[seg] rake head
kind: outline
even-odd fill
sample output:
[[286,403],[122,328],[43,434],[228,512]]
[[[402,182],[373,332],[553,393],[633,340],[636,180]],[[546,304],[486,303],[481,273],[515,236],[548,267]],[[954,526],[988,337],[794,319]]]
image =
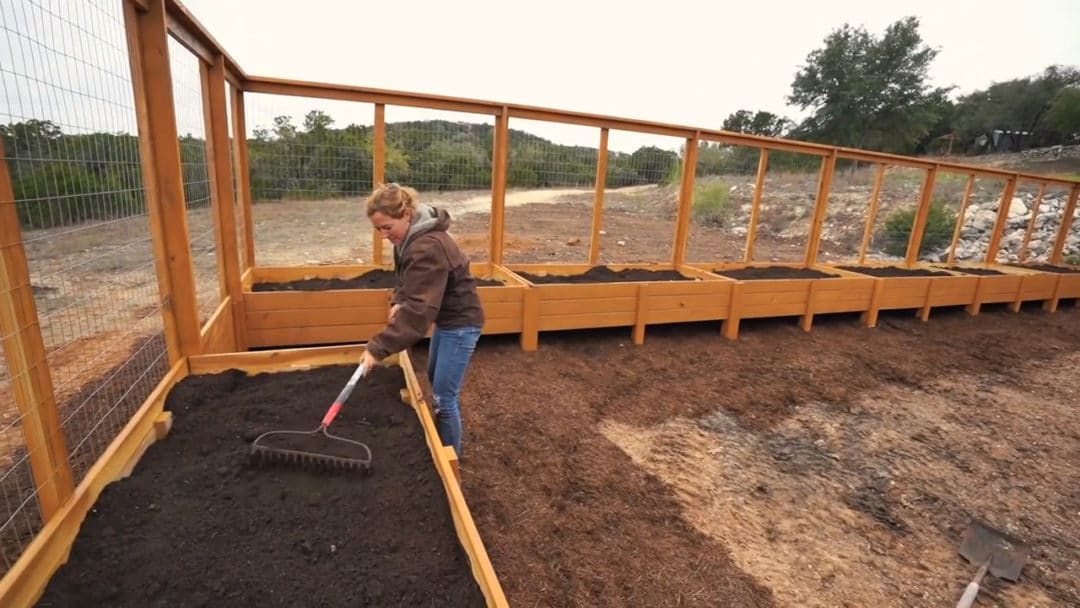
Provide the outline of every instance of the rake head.
[[259,464],[276,465],[299,469],[324,472],[357,472],[363,474],[370,474],[373,468],[370,448],[361,442],[336,436],[329,433],[323,424],[317,429],[308,432],[298,431],[270,431],[259,436],[251,445],[250,454],[253,461]]

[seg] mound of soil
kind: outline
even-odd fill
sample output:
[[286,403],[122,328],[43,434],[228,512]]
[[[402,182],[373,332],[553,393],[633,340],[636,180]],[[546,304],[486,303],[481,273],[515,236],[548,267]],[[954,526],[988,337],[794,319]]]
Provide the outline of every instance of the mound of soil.
[[711,271],[713,273],[740,280],[771,279],[806,279],[829,278],[839,278],[840,275],[833,274],[813,269],[778,266],[763,266],[734,269],[720,269]]
[[1069,274],[1080,273],[1080,268],[1069,267],[1044,263],[1036,264],[1025,264],[1015,263],[1017,264],[1009,264],[1015,267],[1043,271],[1047,272]]
[[691,281],[695,279],[672,270],[653,270],[630,268],[616,271],[606,266],[594,267],[583,273],[572,275],[550,274],[537,274],[520,271],[515,271],[518,275],[535,284],[587,283],[620,282],[669,281]]
[[1006,273],[1000,271],[988,268],[987,268],[952,266],[946,266],[945,269],[972,275],[1002,275]]
[[905,268],[896,266],[876,267],[850,266],[838,266],[839,269],[868,275],[878,277],[931,276],[949,276],[950,273],[943,271],[934,271],[923,268]]
[[398,396],[405,383],[400,368],[378,368],[360,383],[330,430],[335,434],[365,442],[371,449],[375,470],[369,475],[318,472],[258,465],[249,461],[249,444],[263,431],[281,429],[312,430],[351,374],[353,366],[335,366],[313,370],[249,376],[237,371],[186,378],[171,391],[165,406],[175,415],[171,436],[150,447],[131,477],[107,486],[83,524],[68,562],[52,579],[38,606],[347,606],[370,605],[433,606],[481,606],[486,605],[457,538],[441,482],[432,465],[418,419]]
[[[336,278],[330,279],[307,279],[285,282],[265,282],[255,283],[252,288],[255,292],[278,291],[313,291],[355,289],[392,289],[396,287],[397,281],[393,271],[378,269],[347,279]],[[476,277],[477,286],[504,286],[504,282],[497,280]]]

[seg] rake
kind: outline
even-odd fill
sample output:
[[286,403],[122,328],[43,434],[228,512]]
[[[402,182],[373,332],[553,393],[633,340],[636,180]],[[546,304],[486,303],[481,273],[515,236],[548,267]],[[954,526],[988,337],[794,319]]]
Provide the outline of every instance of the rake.
[[370,448],[364,443],[331,434],[328,429],[350,395],[358,381],[365,374],[365,365],[361,362],[324,416],[319,426],[312,431],[282,430],[269,431],[257,437],[251,446],[250,456],[257,462],[278,464],[305,469],[324,471],[347,471],[368,474],[372,469],[372,457]]

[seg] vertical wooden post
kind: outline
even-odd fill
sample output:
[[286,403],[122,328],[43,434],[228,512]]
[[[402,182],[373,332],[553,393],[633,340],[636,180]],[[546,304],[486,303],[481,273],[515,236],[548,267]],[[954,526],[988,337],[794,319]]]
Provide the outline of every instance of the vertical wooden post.
[[819,254],[822,228],[828,205],[829,194],[831,190],[831,182],[836,165],[838,149],[834,148],[828,156],[823,159],[822,168],[819,178],[819,186],[816,195],[816,203],[804,260],[805,266],[810,266],[816,263]]
[[924,181],[917,210],[909,237],[909,241],[905,258],[905,265],[910,267],[917,263],[923,237],[928,219],[935,185],[938,166],[934,165],[927,173]]
[[1047,183],[1042,181],[1039,188],[1038,193],[1031,210],[1031,216],[1019,251],[1018,260],[1021,263],[1025,262],[1027,257],[1027,248],[1029,244],[1032,233],[1035,227],[1039,209],[1045,194]]
[[976,178],[974,173],[968,175],[969,177],[965,189],[960,210],[956,222],[947,260],[947,264],[951,265],[955,263],[955,251],[961,234],[965,216],[969,203]]
[[71,495],[74,485],[45,353],[45,348],[31,287],[28,267],[13,190],[9,174],[4,141],[0,137],[0,259],[0,329],[8,375],[20,415],[20,423],[41,508],[43,521],[48,521]]
[[232,114],[235,162],[240,215],[244,234],[243,269],[252,268],[255,264],[255,257],[253,217],[253,199],[251,189],[249,166],[249,148],[246,132],[244,99],[242,90],[233,89],[232,98]]
[[878,170],[876,175],[872,193],[866,222],[859,252],[858,263],[863,264],[868,250],[879,207],[880,193],[882,187],[887,166],[883,163],[878,165]]
[[1049,261],[1052,264],[1060,264],[1064,249],[1072,224],[1073,217],[1080,195],[1080,184],[1076,184],[1072,189],[1062,217],[1061,223]]
[[490,243],[489,260],[491,264],[502,264],[504,259],[503,252],[505,216],[505,200],[510,142],[508,124],[509,110],[505,105],[496,117],[493,145],[492,174],[492,202],[490,216]]
[[222,297],[229,296],[234,332],[234,351],[246,351],[246,336],[241,284],[241,267],[237,240],[235,192],[233,185],[233,167],[230,155],[224,55],[215,55],[213,65],[200,60],[200,72],[202,77],[207,158],[212,210],[214,217],[218,269]]
[[589,257],[587,262],[591,265],[595,265],[599,262],[600,239],[600,231],[602,226],[604,194],[606,183],[608,160],[608,149],[609,129],[605,127],[601,129],[600,143],[598,155],[595,185],[595,193],[593,209]]
[[685,263],[690,221],[693,207],[696,171],[700,138],[700,133],[696,133],[693,137],[686,139],[682,171],[682,175],[674,238],[672,262],[677,267]]
[[989,243],[985,261],[988,264],[994,264],[997,260],[997,256],[1004,229],[1007,224],[1011,203],[1019,177],[1018,174],[1009,178],[1007,182],[1002,195],[1002,199],[998,207],[998,212],[994,228]]
[[763,147],[760,152],[758,169],[753,198],[744,256],[744,262],[748,264],[753,261],[753,253],[756,241],[757,226],[759,220],[760,206],[763,194],[763,190],[768,167],[769,150]]
[[[385,104],[379,103],[375,105],[373,153],[373,190],[385,184],[385,141],[386,137],[385,116]],[[378,230],[373,228],[372,232],[373,244],[373,263],[379,265],[383,264],[383,257],[384,239]]]
[[148,0],[148,10],[140,13],[132,3],[124,3],[125,20],[139,133],[142,168],[155,255],[158,266],[159,285],[170,364],[174,364],[182,357],[201,353],[199,320],[184,193],[180,149],[177,128],[168,47],[165,0]]

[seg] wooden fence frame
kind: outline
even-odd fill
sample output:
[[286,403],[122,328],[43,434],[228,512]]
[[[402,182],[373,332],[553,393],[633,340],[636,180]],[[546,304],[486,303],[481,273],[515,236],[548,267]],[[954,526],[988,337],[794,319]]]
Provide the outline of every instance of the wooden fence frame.
[[[598,264],[610,130],[620,130],[682,138],[686,145],[683,167],[694,167],[701,141],[753,147],[761,151],[744,259],[748,265],[753,256],[762,186],[772,152],[797,152],[822,159],[803,268],[819,267],[820,234],[837,161],[861,161],[878,167],[858,260],[863,264],[886,166],[908,167],[923,171],[925,176],[903,266],[918,267],[918,245],[924,232],[935,178],[941,170],[969,175],[967,193],[977,176],[1005,179],[1006,184],[985,260],[976,266],[996,267],[996,256],[1008,218],[1008,205],[1019,181],[1036,182],[1043,193],[1051,185],[1069,188],[1068,201],[1048,261],[1059,266],[1080,196],[1080,180],[695,127],[502,102],[248,75],[178,0],[117,0],[122,2],[144,180],[168,359],[172,369],[155,391],[155,399],[177,378],[177,366],[196,357],[247,350],[249,345],[244,276],[256,267],[249,156],[246,136],[245,93],[265,93],[374,103],[373,187],[385,179],[386,105],[428,108],[489,116],[495,119],[492,166],[489,263],[493,272],[508,272],[503,264],[504,230],[510,123],[514,118],[592,127],[599,130],[599,150],[587,264]],[[76,494],[59,421],[15,209],[14,194],[4,158],[0,161],[0,323],[34,480],[47,526],[65,509],[88,507]],[[207,324],[200,326],[189,240],[168,41],[170,36],[199,59],[212,210],[222,300]],[[933,280],[907,282],[904,292],[926,318],[932,306],[961,303],[974,315],[985,302],[1006,302],[1016,311],[1024,301],[1041,300],[1047,310],[1054,310],[1061,298],[1080,298],[1080,276],[1019,270],[1002,277],[949,282],[955,287],[941,287]],[[540,292],[517,279],[513,291],[493,291],[510,312],[505,325],[535,346]],[[694,193],[695,171],[682,170],[670,260],[655,262],[674,268],[689,268],[685,258]],[[742,284],[717,277],[708,283],[731,295],[729,301],[717,303],[705,314],[727,324],[723,334],[734,338],[747,296],[756,292]],[[650,309],[648,303],[668,296],[651,285],[634,292],[633,340],[641,343],[647,322],[672,320],[668,309]],[[889,280],[860,281],[864,291],[874,286],[863,319],[871,326],[878,311],[889,303]],[[800,321],[808,330],[813,314],[824,312],[820,288],[806,283],[807,299]],[[373,231],[374,264],[384,265],[384,242]],[[702,302],[697,292],[678,295],[687,300],[661,300],[679,306]],[[227,111],[232,106],[233,142],[230,147]],[[238,197],[230,186],[235,167]],[[949,259],[953,263],[958,225]]]

